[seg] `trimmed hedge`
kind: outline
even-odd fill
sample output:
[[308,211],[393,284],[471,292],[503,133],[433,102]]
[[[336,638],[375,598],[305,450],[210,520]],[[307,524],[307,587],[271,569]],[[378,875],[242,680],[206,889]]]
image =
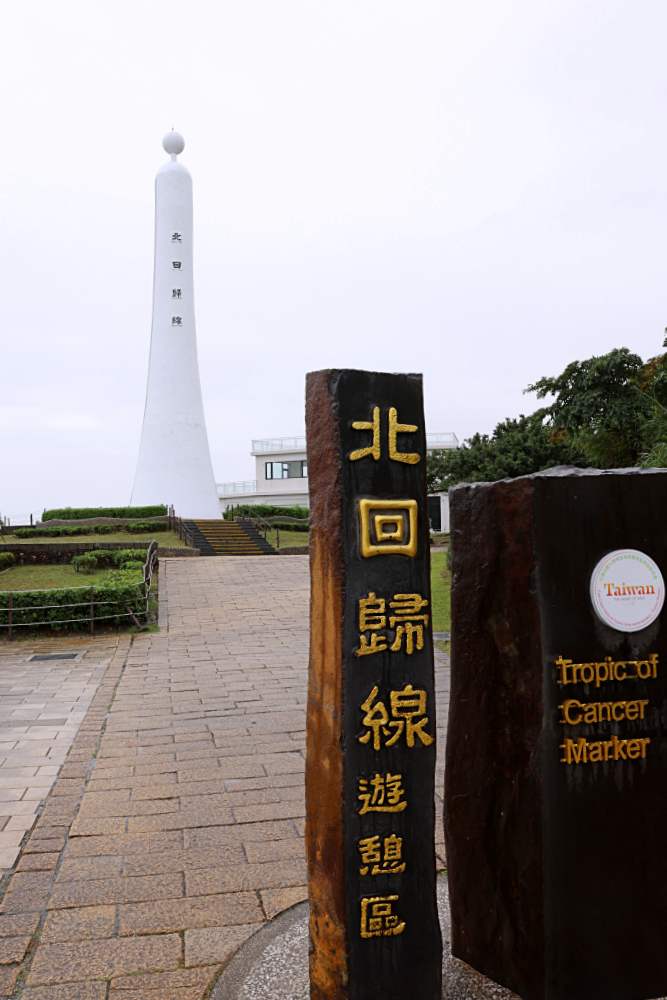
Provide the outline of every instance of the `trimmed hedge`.
[[[69,564],[74,556],[82,554],[86,552],[98,550],[112,551],[121,549],[134,550],[138,559],[142,558],[148,543],[144,540],[117,542],[108,542],[102,539],[87,542],[69,540],[43,541],[37,539],[29,542],[15,542],[6,545],[0,543],[0,552],[8,552],[14,555],[17,564],[24,565]],[[178,553],[184,552],[189,553],[195,550],[182,550],[178,549]]]
[[127,523],[125,530],[130,533],[136,533],[163,532],[169,530],[169,524],[165,522],[164,523],[142,522]]
[[0,625],[9,625],[8,603],[10,594],[12,598],[12,625],[25,626],[32,624],[49,623],[54,631],[64,629],[76,631],[90,630],[90,603],[94,602],[94,617],[96,622],[115,625],[132,624],[132,619],[127,613],[129,609],[137,618],[146,616],[146,600],[143,582],[135,572],[117,571],[108,579],[89,587],[66,588],[35,591],[0,591]]
[[111,534],[118,530],[115,526],[103,525],[94,525],[96,526],[78,527],[74,526],[40,527],[30,527],[18,528],[13,532],[17,538],[21,538],[44,537],[48,538],[65,537],[73,537],[85,534]]
[[309,516],[309,509],[298,505],[292,506],[276,506],[265,504],[243,504],[230,508],[224,512],[224,519],[228,520],[232,520],[236,517],[291,517],[308,520]]
[[94,573],[98,568],[96,556],[94,552],[90,552],[74,557],[71,562],[71,564],[76,573]]
[[271,519],[271,527],[280,530],[286,530],[305,533],[309,532],[309,523],[301,524],[293,521],[285,522],[280,521],[277,519]]
[[163,516],[167,515],[168,511],[166,505],[159,504],[157,505],[130,507],[72,508],[64,508],[45,510],[42,515],[42,521],[55,519],[70,520],[75,520],[99,517],[141,518]]
[[89,573],[99,569],[117,567],[125,568],[124,564],[128,562],[138,562],[141,569],[145,560],[145,550],[143,561],[139,562],[141,550],[131,549],[116,549],[114,550],[94,550],[72,557],[71,564],[76,572]]
[[17,528],[13,533],[19,538],[46,537],[73,537],[90,534],[99,535],[106,535],[122,531],[130,533],[143,534],[168,531],[169,525],[165,522],[130,522],[124,526],[106,525],[67,526],[39,527],[31,527]]
[[15,564],[15,557],[13,553],[9,552],[0,552],[0,570],[7,569]]

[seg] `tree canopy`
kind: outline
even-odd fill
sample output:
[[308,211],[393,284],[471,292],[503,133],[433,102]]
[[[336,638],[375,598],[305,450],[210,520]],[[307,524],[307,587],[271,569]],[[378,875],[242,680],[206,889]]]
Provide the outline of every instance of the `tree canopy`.
[[441,490],[460,482],[487,481],[533,473],[554,465],[565,464],[606,468],[640,465],[646,467],[667,466],[667,352],[645,361],[624,347],[581,361],[573,361],[558,376],[540,378],[526,389],[541,399],[552,395],[554,401],[531,415],[507,419],[498,424],[491,435],[475,434],[457,450],[433,452],[429,457],[426,477],[429,491]]
[[477,434],[463,442],[462,446],[455,450],[432,452],[427,467],[427,485],[430,492],[442,490],[461,482],[488,481],[528,474],[557,465],[568,464],[581,465],[586,464],[582,455],[574,450],[564,435],[552,431],[544,425],[543,410],[531,415],[506,419],[497,425],[492,435]]
[[558,377],[540,379],[526,390],[537,394],[539,399],[552,394],[556,399],[543,411],[551,428],[567,435],[574,447],[582,452],[590,465],[605,468],[640,465],[664,465],[667,448],[667,354],[662,354],[645,361],[625,348],[617,348],[604,355],[570,363]]

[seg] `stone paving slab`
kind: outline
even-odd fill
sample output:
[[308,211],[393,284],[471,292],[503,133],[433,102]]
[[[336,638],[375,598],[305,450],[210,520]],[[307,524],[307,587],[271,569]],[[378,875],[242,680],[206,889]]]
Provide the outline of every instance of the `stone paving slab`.
[[[118,637],[77,637],[65,641],[41,638],[0,643],[0,878],[16,863],[22,841],[35,822],[41,805],[47,797],[89,707],[100,680],[120,641]],[[75,660],[33,660],[33,656],[65,651],[65,646],[67,651],[76,654]]]
[[[308,566],[306,556],[161,560],[160,573],[161,632],[113,640],[97,673],[86,682],[87,713],[65,747],[57,722],[47,731],[52,773],[15,775],[55,782],[10,873],[0,905],[0,997],[25,1000],[170,1000],[202,1000],[239,946],[269,920],[306,897],[303,790],[308,639]],[[443,659],[438,674],[441,741],[448,696],[448,673]],[[49,649],[73,645],[63,639],[49,642]],[[32,806],[34,801],[23,797],[6,801]],[[50,705],[56,719],[72,715]],[[41,741],[22,740],[23,753]],[[444,861],[440,826],[437,856]]]

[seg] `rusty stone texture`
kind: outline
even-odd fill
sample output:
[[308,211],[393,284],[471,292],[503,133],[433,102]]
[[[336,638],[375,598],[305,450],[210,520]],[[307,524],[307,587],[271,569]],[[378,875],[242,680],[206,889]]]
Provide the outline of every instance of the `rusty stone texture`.
[[[401,1000],[411,992],[421,1000],[441,1000],[441,940],[436,909],[434,831],[435,703],[431,617],[425,614],[416,648],[401,644],[401,628],[390,610],[376,627],[389,630],[371,656],[359,653],[368,636],[359,634],[361,605],[378,597],[383,609],[407,595],[427,608],[430,600],[429,541],[425,485],[426,447],[421,376],[334,369],[307,376],[306,418],[311,506],[311,629],[307,743],[307,846],[311,911],[310,1000]],[[420,725],[431,727],[424,737],[395,737],[361,734],[366,702],[377,697],[392,707],[410,692],[423,703]],[[396,775],[406,797],[403,809],[359,808],[361,783]],[[362,868],[359,857],[372,841],[396,839],[405,860],[399,871]],[[386,907],[395,930],[367,917],[370,906]],[[384,521],[395,522],[395,533],[381,536],[368,511],[372,508]]]
[[[344,852],[341,806],[343,800],[342,719],[343,566],[342,501],[342,481],[338,429],[326,371],[307,375],[306,400],[306,423],[308,434],[309,486],[311,500],[309,541],[311,577],[310,636],[310,665],[308,686],[306,780],[306,847],[308,862],[311,949],[310,958],[311,1000],[346,1000],[347,968],[345,931]],[[317,824],[311,821],[317,812]]]
[[[541,687],[527,682],[526,669],[541,661],[537,596],[530,586],[534,567],[532,497],[533,483],[528,478],[509,485],[505,482],[453,489],[450,494],[452,526],[452,671],[446,757],[444,816],[450,899],[452,907],[452,953],[497,982],[506,983],[506,953],[517,954],[517,964],[531,970],[533,979],[521,982],[527,991],[543,978],[543,929],[542,840],[539,781],[534,758],[538,752],[542,718]],[[529,913],[521,904],[522,893],[533,901]],[[498,940],[497,948],[484,948],[480,941]]]
[[[513,480],[460,486],[450,492],[453,554],[451,695],[446,760],[444,814],[450,890],[453,955],[527,1000],[620,1000],[664,996],[667,985],[667,955],[663,942],[667,913],[667,860],[663,834],[667,813],[667,651],[664,608],[652,623],[632,633],[612,628],[596,615],[590,595],[591,575],[601,559],[618,550],[637,550],[651,557],[667,576],[667,473],[663,470],[601,470],[558,468]],[[563,680],[556,666],[562,657],[575,664],[604,662],[608,655],[614,662],[638,662],[655,655],[659,666],[654,677],[607,678],[605,683]],[[646,698],[646,715],[605,722],[570,722],[563,718],[562,703],[612,705]],[[626,756],[570,762],[563,756],[566,738],[608,749],[614,743],[640,742],[638,736],[650,741],[650,751],[642,761]]]

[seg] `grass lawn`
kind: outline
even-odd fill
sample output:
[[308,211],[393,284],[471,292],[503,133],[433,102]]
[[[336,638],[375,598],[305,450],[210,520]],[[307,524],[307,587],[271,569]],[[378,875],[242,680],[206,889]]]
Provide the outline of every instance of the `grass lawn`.
[[[431,553],[431,570],[433,629],[438,632],[451,630],[450,595],[451,576],[447,564],[447,546],[441,551]],[[280,529],[280,547],[302,546],[307,545],[308,533],[284,530]],[[267,540],[276,548],[276,530],[267,533]]]
[[447,564],[447,552],[431,553],[431,572],[433,624],[433,630],[437,632],[444,631],[450,631],[451,627],[450,595],[451,577]]
[[54,538],[50,537],[19,538],[14,535],[3,533],[0,537],[1,544],[14,544],[18,545],[31,544],[64,544],[90,542],[96,543],[115,542],[149,542],[155,539],[161,548],[176,548],[187,547],[186,543],[182,541],[175,532],[170,531],[139,534],[121,531],[108,534],[93,534],[59,537]]
[[[37,590],[66,587],[88,587],[97,583],[108,576],[111,570],[105,569],[89,574],[77,573],[71,565],[38,565],[16,566],[0,573],[0,591],[14,591]],[[137,580],[141,580],[141,575],[137,572]]]
[[[308,545],[308,532],[291,531],[286,529],[279,529],[280,548],[293,547],[298,546],[302,547]],[[267,541],[277,549],[276,537],[277,529],[271,529],[267,534]]]

